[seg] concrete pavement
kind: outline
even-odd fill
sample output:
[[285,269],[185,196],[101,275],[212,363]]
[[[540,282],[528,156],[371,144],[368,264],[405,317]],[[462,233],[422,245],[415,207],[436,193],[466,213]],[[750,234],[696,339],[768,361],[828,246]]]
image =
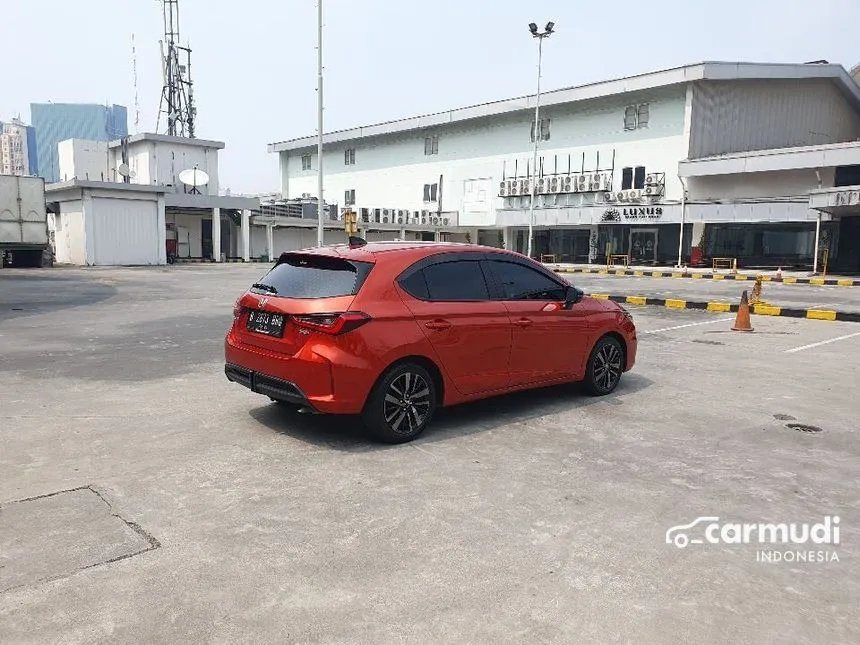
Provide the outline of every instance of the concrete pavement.
[[[860,595],[859,441],[853,391],[860,387],[860,336],[855,325],[775,318],[757,319],[754,335],[729,332],[732,315],[632,307],[640,334],[639,360],[613,396],[594,399],[567,385],[445,410],[417,443],[391,447],[368,443],[355,420],[293,415],[223,379],[221,351],[233,301],[266,267],[230,266],[0,272],[0,643],[199,643],[676,643],[681,642],[860,643],[856,609]],[[680,549],[664,541],[667,529],[709,514],[729,521],[816,522],[835,513],[842,518],[837,562],[761,563],[753,544],[699,544]],[[819,433],[798,432],[786,426],[792,422],[815,425]]]

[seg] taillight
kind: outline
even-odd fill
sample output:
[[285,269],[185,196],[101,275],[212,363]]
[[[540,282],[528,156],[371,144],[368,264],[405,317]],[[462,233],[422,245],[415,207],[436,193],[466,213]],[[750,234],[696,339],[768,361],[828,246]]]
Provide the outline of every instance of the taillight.
[[353,330],[370,321],[372,317],[362,312],[343,312],[341,313],[329,313],[294,315],[290,318],[294,323],[302,327],[329,334],[336,335],[346,333]]

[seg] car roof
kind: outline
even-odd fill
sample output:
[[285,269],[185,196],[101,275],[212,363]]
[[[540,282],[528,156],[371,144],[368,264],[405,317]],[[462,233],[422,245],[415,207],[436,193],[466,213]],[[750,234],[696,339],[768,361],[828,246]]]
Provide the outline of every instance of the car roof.
[[519,255],[512,252],[497,248],[478,245],[468,243],[423,241],[376,241],[367,243],[361,246],[351,246],[347,244],[338,244],[299,250],[283,253],[286,255],[295,253],[321,255],[368,262],[376,262],[379,255],[398,255],[406,253],[410,255],[425,256],[448,252],[461,252],[465,251],[480,252],[494,252],[513,255]]

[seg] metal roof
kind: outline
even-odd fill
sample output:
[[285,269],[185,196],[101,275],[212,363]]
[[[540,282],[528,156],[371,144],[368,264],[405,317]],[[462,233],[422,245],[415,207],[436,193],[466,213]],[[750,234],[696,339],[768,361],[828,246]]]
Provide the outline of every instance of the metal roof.
[[[704,80],[760,80],[825,78],[835,82],[852,105],[860,112],[860,88],[840,64],[810,64],[786,63],[778,64],[731,62],[703,62],[696,64],[556,90],[541,93],[541,105],[546,106],[558,105]],[[323,137],[323,143],[328,144],[424,129],[482,118],[535,109],[535,94],[435,113],[326,133]],[[272,153],[302,149],[316,145],[317,136],[309,136],[268,144],[268,151]]]
[[[175,136],[151,133],[141,133],[127,137],[130,144],[146,140],[164,143],[177,144],[218,149],[225,149],[225,143],[218,141]],[[114,140],[109,143],[109,148],[115,148],[121,146],[121,140]]]

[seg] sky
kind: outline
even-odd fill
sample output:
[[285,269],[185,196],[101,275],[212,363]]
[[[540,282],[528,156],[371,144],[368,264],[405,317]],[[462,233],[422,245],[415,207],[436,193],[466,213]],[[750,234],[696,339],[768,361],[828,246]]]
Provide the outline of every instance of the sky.
[[[537,49],[526,24],[556,22],[556,33],[544,44],[543,89],[555,89],[704,61],[803,62],[824,59],[850,67],[860,61],[860,0],[719,0],[612,0],[601,2],[562,0],[324,0],[325,131],[335,130],[535,93]],[[316,133],[316,0],[179,0],[181,37],[193,47],[193,77],[198,110],[197,137],[226,141],[221,157],[221,188],[240,194],[278,191],[278,156],[266,153],[266,144]],[[129,107],[129,131],[154,132],[162,84],[158,42],[163,33],[162,0],[0,0],[0,60],[16,62],[3,65],[4,84],[0,93],[0,121],[19,114],[28,122],[30,102],[113,102]],[[135,127],[132,36],[136,39],[140,125]]]

